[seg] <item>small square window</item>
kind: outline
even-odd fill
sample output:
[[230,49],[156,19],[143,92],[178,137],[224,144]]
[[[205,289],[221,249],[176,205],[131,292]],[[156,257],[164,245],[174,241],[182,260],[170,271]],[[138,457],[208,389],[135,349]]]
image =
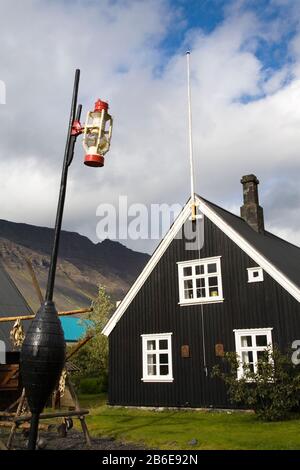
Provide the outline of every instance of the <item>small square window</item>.
[[263,273],[263,269],[260,267],[256,267],[252,268],[247,268],[248,274],[248,281],[249,283],[260,282],[264,280]]

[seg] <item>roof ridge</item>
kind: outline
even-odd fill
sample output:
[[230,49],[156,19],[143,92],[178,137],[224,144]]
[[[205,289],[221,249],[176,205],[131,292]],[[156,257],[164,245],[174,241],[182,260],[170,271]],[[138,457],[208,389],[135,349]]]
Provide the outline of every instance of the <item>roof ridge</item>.
[[264,231],[269,235],[270,235],[275,238],[276,238],[285,243],[299,250],[300,250],[300,247],[296,245],[273,233],[266,230]]
[[213,202],[212,202],[197,194],[197,198],[198,196],[200,200],[201,198],[203,201],[208,203],[224,211],[237,218],[246,224],[248,223],[241,217],[236,214],[235,214],[227,209]]
[[[241,217],[225,208],[214,203],[197,194],[197,196],[205,202],[220,209],[237,218],[242,222],[248,226],[247,222]],[[259,233],[255,232],[259,235],[269,235],[291,246],[300,250],[300,248],[297,244],[292,243],[285,239],[267,230],[264,230],[264,233]],[[249,228],[251,228],[250,225]]]

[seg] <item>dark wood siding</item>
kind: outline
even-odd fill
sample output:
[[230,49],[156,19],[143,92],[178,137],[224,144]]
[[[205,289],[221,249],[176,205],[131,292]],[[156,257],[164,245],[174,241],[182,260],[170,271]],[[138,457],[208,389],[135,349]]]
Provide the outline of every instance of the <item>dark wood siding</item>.
[[[177,262],[186,260],[199,258],[199,251],[185,251],[185,239],[174,239],[110,335],[109,339],[110,357],[109,404],[144,406],[163,406],[224,407],[229,406],[225,387],[220,380],[211,378],[211,368],[221,360],[215,356],[215,344],[223,343],[225,351],[235,351],[234,329],[273,327],[273,341],[283,350],[291,346],[292,341],[300,338],[300,304],[264,271],[264,282],[248,283],[247,268],[257,266],[245,253],[206,217],[205,222],[205,242],[201,252],[201,259],[221,255],[221,265],[224,302],[220,303],[189,306],[178,306],[179,299]],[[142,383],[142,334],[165,333],[172,332],[173,383]],[[181,345],[190,345],[191,358],[181,358]],[[205,346],[208,374],[204,370],[202,333],[205,338]]]

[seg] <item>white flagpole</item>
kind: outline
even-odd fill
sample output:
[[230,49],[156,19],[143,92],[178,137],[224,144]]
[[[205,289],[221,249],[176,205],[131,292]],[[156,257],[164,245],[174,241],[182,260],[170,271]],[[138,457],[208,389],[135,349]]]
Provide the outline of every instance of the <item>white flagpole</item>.
[[192,122],[191,99],[190,75],[190,51],[186,51],[187,63],[187,77],[188,99],[188,112],[189,134],[189,150],[190,172],[191,198],[192,220],[196,219],[195,191],[194,188],[194,168],[193,149],[192,126]]

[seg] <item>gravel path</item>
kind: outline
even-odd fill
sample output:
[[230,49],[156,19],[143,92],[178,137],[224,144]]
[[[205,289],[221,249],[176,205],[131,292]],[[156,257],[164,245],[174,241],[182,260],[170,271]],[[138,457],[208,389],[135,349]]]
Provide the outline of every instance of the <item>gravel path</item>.
[[[60,437],[56,431],[40,432],[39,440],[40,446],[48,450],[87,450],[88,448],[82,433],[72,429],[68,432],[66,437]],[[91,438],[92,442],[91,450],[133,450],[146,449],[144,447],[133,444],[126,444],[111,438]],[[26,439],[21,432],[17,432],[13,442],[13,449],[17,450],[26,449]],[[1,433],[0,437],[5,443],[8,438]]]

